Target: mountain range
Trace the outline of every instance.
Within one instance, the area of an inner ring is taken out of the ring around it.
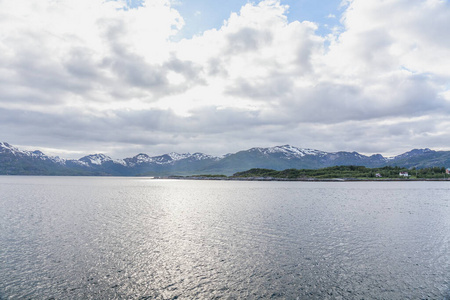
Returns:
[[[98,176],[154,176],[216,174],[230,175],[253,168],[265,168],[277,170],[292,169],[315,169],[333,166],[346,165],[355,165],[373,168],[387,166],[395,166],[411,168],[438,167],[450,167],[450,151],[436,151],[428,149],[415,149],[394,157],[384,157],[379,154],[368,156],[353,152],[329,152],[286,145],[266,148],[253,148],[217,157],[201,153],[188,153],[180,154],[173,152],[158,156],[152,156],[142,153],[130,158],[120,159],[114,159],[103,154],[93,154],[77,159],[66,159],[49,156],[38,150],[34,151],[21,150],[5,142],[0,142],[0,174],[5,175],[75,175]]]

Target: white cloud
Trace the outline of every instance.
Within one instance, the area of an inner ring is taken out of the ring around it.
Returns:
[[[333,59],[339,54],[341,66],[347,66],[344,71],[358,70],[365,69],[369,72],[378,71],[383,72],[394,71],[404,67],[414,72],[421,73],[431,72],[436,75],[448,78],[449,72],[447,67],[450,63],[450,32],[445,29],[450,27],[450,9],[448,1],[420,0],[408,1],[402,0],[394,1],[352,1],[343,16],[343,22],[346,28],[345,32],[339,36],[338,41],[333,50],[336,54]]]
[[[360,0],[347,1],[341,21],[342,28],[326,38],[317,34],[318,23],[290,21],[286,17],[287,7],[274,0],[245,4],[239,13],[232,13],[220,28],[206,31],[190,39],[172,40],[184,24],[184,20],[168,0],[147,0],[137,9],[124,9],[125,4],[117,1],[87,0],[20,0],[0,2],[0,114],[0,127],[5,141],[25,145],[32,142],[44,147],[59,149],[77,147],[73,140],[85,143],[83,150],[104,148],[117,153],[125,154],[116,144],[135,150],[152,146],[159,150],[227,152],[247,147],[290,143],[297,146],[314,147],[328,151],[341,150],[370,151],[370,145],[377,144],[373,151],[390,153],[419,146],[445,147],[447,135],[436,120],[445,120],[449,113],[450,47],[450,9],[448,1],[430,0],[394,0],[390,1]]]
[[[140,84],[161,85],[165,83],[165,73],[160,71],[160,67],[169,56],[170,45],[167,40],[183,25],[183,20],[175,10],[171,9],[167,1],[160,0],[144,1],[143,6],[137,9],[123,10],[123,5],[115,1],[87,0],[76,1],[60,0],[58,1],[4,1],[0,3],[0,23],[1,27],[0,46],[2,53],[2,70],[6,69],[11,70],[4,79],[8,84],[6,91],[27,88],[31,90],[22,97],[34,97],[38,101],[45,97],[39,94],[43,91],[56,101],[63,102],[70,93],[84,94],[91,101],[112,101],[117,87],[125,88],[122,81],[128,81],[131,86]]]

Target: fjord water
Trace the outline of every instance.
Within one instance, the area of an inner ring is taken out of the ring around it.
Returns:
[[[18,177],[2,176],[0,180],[0,299],[110,299],[117,298],[138,299],[211,298],[357,299],[450,299],[450,182],[262,182],[155,180],[144,178],[56,177]]]

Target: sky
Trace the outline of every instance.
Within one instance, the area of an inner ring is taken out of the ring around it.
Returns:
[[[114,158],[131,157],[139,153],[158,155],[170,152],[201,152],[212,155],[221,155],[255,147],[268,147],[287,144],[330,152],[351,151],[367,154],[397,155],[415,148],[450,149],[450,0],[285,0],[241,1],[171,0],[137,0],[115,1],[93,0],[0,0],[0,140],[27,150],[38,149],[49,155],[57,155],[64,158],[79,158],[88,154],[103,153]]]

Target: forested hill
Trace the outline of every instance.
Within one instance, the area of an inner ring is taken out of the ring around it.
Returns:
[[[314,178],[321,179],[345,178],[364,179],[373,179],[377,178],[382,179],[404,178],[415,179],[441,179],[448,178],[450,175],[446,173],[446,169],[443,167],[437,167],[417,169],[416,168],[410,169],[405,168],[388,166],[379,168],[369,168],[362,166],[336,166],[318,169],[288,169],[280,171],[269,169],[263,169],[257,168],[242,172],[235,173],[232,177],[243,178],[256,178],[260,177],[265,178],[302,179]]]

